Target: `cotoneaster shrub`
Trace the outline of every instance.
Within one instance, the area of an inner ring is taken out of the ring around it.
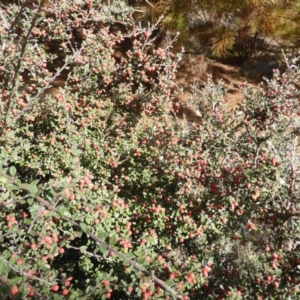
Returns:
[[[167,49],[154,49],[151,34],[155,27],[142,28],[134,23],[130,9],[121,1],[104,4],[100,1],[54,1],[41,5],[6,5],[2,11],[0,72],[1,96],[1,160],[0,293],[2,298],[69,299],[240,299],[293,299],[298,296],[300,255],[299,250],[299,160],[298,147],[299,119],[299,92],[296,86],[300,74],[296,62],[291,62],[285,74],[275,73],[273,79],[252,90],[245,84],[240,105],[234,109],[229,108],[224,85],[214,85],[209,75],[207,86],[202,90],[195,87],[192,99],[202,112],[201,124],[189,124],[176,118],[172,111],[171,94],[178,59]]]

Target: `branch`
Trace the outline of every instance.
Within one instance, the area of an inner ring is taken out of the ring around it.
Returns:
[[[14,71],[14,76],[12,82],[12,87],[8,101],[7,109],[5,117],[5,122],[6,124],[11,105],[12,99],[16,85],[16,80],[19,75],[19,70],[21,66],[21,62],[26,50],[26,47],[30,36],[33,29],[40,14],[41,9],[44,2],[44,0],[42,0],[39,5],[38,8],[38,9],[31,23],[31,25],[28,31],[22,46],[21,52]]]
[[[131,259],[127,257],[100,239],[93,233],[83,229],[80,224],[79,224],[71,218],[61,215],[57,209],[53,205],[46,201],[40,196],[33,197],[41,204],[48,208],[50,210],[59,214],[61,218],[69,222],[73,226],[77,229],[83,232],[88,236],[94,240],[97,244],[102,246],[106,248],[106,249],[114,254],[126,263],[130,264],[134,268],[145,275],[151,278],[165,290],[175,298],[178,299],[182,299],[182,296],[178,294],[175,290],[170,287],[162,280],[157,277],[151,272],[141,267],[138,263]],[[16,179],[5,174],[0,174],[12,182],[16,184]],[[25,191],[30,193],[30,192],[26,185],[22,184],[18,187]]]
[[[69,64],[70,62],[68,61],[64,63],[64,64],[47,83],[42,90],[39,91],[36,96],[33,97],[31,102],[26,105],[25,107],[14,120],[16,121],[31,107],[36,99],[40,99],[38,98],[47,90],[51,83],[55,82],[54,81]],[[72,57],[72,59],[76,58],[81,52],[83,48],[82,46]]]
[[[295,181],[296,177],[295,164],[295,155],[297,155],[296,151],[297,151],[298,140],[297,136],[294,140],[293,150],[292,153],[291,168],[291,177],[290,175],[291,180],[289,188],[288,195],[291,196],[293,192],[294,188]]]
[[[0,286],[9,287],[9,281],[10,279],[5,276],[0,276]],[[36,295],[37,295],[43,300],[47,300],[41,293],[36,291],[35,287],[27,283],[26,282],[27,287],[33,288],[32,289]],[[20,299],[18,296],[13,294],[10,289],[9,290],[8,294],[11,300]],[[28,277],[28,274],[19,270],[15,271],[22,275]],[[37,280],[39,280],[41,279],[32,275],[29,276]],[[11,269],[14,269],[11,265],[9,266],[13,268]]]
[[[0,276],[0,286],[8,287],[8,278],[4,276]],[[10,298],[10,299],[15,300],[13,299],[17,299],[17,295],[16,297],[10,290],[9,288],[8,294]]]

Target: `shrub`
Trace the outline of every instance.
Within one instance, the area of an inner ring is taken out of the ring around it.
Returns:
[[[227,105],[226,90],[222,83],[215,85],[209,76],[207,85],[202,91],[195,87],[193,99],[202,113],[201,124],[190,124],[173,116],[170,102],[177,61],[169,49],[153,49],[151,34],[155,27],[142,28],[134,24],[131,11],[121,0],[107,6],[98,1],[81,1],[67,2],[56,1],[47,5],[7,5],[2,14],[0,71],[1,97],[1,208],[0,295],[12,298],[59,299],[65,297],[72,299],[158,299],[162,298],[195,299],[238,299],[244,297],[251,299],[292,297],[298,292],[299,264],[299,180],[298,173],[299,91],[294,87],[300,74],[296,63],[292,63],[285,74],[274,73],[274,78],[253,91],[245,84],[243,88],[244,97],[238,107],[232,109]]]

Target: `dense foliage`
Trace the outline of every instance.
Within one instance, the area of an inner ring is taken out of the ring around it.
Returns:
[[[300,122],[299,91],[296,87],[300,76],[296,61],[291,62],[283,75],[275,71],[273,80],[263,82],[255,91],[245,84],[242,88],[244,96],[237,107],[231,108],[226,97],[226,87],[221,83],[215,86],[210,75],[205,89],[193,87],[194,93],[190,100],[199,107],[203,120],[197,125],[176,118],[176,108],[172,104],[172,90],[178,59],[171,52],[171,45],[164,49],[153,47],[154,25],[145,28],[135,25],[131,10],[121,0],[105,5],[100,1],[57,1],[35,4],[8,4],[1,9],[2,24],[0,32],[2,50],[0,57],[1,114],[0,159],[0,292],[1,298],[70,299],[240,299],[294,299],[299,295],[300,255],[299,158],[298,139]]]

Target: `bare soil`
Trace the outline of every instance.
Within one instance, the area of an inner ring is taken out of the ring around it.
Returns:
[[[207,74],[211,74],[214,82],[217,83],[222,80],[228,88],[227,97],[229,100],[229,106],[234,108],[243,96],[240,88],[243,83],[247,82],[255,90],[258,83],[272,77],[273,75],[273,69],[285,70],[285,61],[282,52],[274,48],[271,52],[259,57],[244,61],[238,61],[238,59],[229,59],[221,61],[210,59],[201,54],[195,54],[188,53],[184,54],[178,66],[176,83],[180,90],[180,91],[174,101],[179,103],[180,108],[177,115],[180,118],[184,118],[188,121],[197,123],[200,119],[196,107],[188,100],[191,93],[191,86],[196,84],[200,87],[204,87],[207,81]]]
[[[284,70],[285,66],[283,59],[279,52],[277,57],[274,55],[255,58],[241,63],[236,60],[232,60],[228,62],[224,62],[210,59],[200,54],[184,54],[182,60],[179,64],[177,79],[177,83],[181,88],[189,90],[189,87],[196,82],[200,86],[204,86],[206,82],[206,74],[212,74],[215,84],[221,80],[229,87],[228,93],[229,97],[233,101],[238,101],[239,96],[241,95],[240,91],[240,87],[245,81],[254,86],[266,78],[272,78],[273,73],[273,69],[279,69]]]

